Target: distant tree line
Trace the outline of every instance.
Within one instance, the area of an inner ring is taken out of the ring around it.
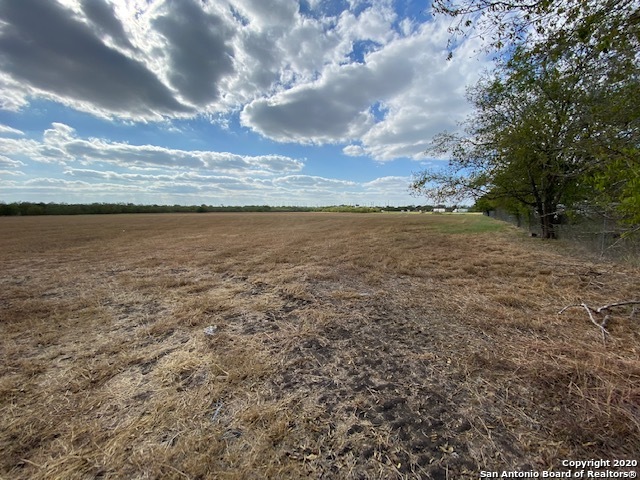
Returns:
[[[77,204],[33,202],[16,202],[10,203],[0,202],[0,216],[66,215],[117,214],[150,213],[196,213],[219,212],[316,212],[320,211],[335,212],[372,213],[382,211],[379,207],[346,206],[348,205],[321,207],[287,206],[253,205],[243,206],[229,206],[195,205],[169,205],[121,203],[97,203]]]
[[[299,211],[311,211],[315,209],[304,207],[290,207],[280,206],[274,207],[266,205],[236,206],[186,205],[169,205],[121,203],[98,203],[78,204],[31,202],[15,202],[13,203],[0,203],[0,215],[5,216],[59,215],[121,214],[148,213],[195,213],[218,212],[276,212]]]
[[[258,205],[238,206],[186,205],[169,205],[121,203],[95,203],[79,204],[32,202],[16,202],[10,203],[0,202],[0,216],[67,215],[118,214],[151,213],[196,213],[219,212],[328,212],[365,213],[415,211],[430,212],[437,208],[442,208],[449,212],[456,210],[458,206],[432,205],[417,205],[380,207],[376,206],[344,205],[315,207],[295,206],[280,206]],[[471,211],[475,210],[471,207],[465,207]]]

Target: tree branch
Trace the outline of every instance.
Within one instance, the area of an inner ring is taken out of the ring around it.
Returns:
[[[604,343],[606,337],[609,333],[606,328],[611,317],[610,312],[612,308],[620,306],[633,305],[640,305],[640,300],[631,300],[629,301],[622,301],[609,304],[596,308],[589,307],[586,303],[576,304],[566,306],[558,312],[559,315],[568,309],[576,307],[584,308],[588,315],[591,322],[600,329]],[[607,313],[600,324],[593,315],[594,314],[598,315],[604,312]]]

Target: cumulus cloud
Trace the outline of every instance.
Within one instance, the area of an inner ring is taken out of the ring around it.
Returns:
[[[324,76],[318,81],[290,89],[267,99],[256,100],[245,107],[241,117],[244,124],[250,126],[264,135],[280,141],[311,142],[338,142],[352,139],[364,134],[372,125],[373,119],[370,109],[375,102],[392,96],[408,85],[413,75],[413,69],[410,59],[378,52],[370,55],[367,64],[353,64],[337,66],[326,70]]]
[[[337,189],[342,189],[357,186],[355,182],[336,179],[331,179],[317,176],[303,175],[290,175],[273,180],[274,185],[291,188],[302,188],[315,190],[318,189],[329,189],[333,191]]]
[[[446,21],[432,21],[421,24],[403,14],[391,0],[337,2],[277,0],[229,0],[225,2],[204,2],[197,0],[48,0],[0,1],[0,108],[15,111],[26,107],[31,99],[46,98],[101,117],[145,122],[199,116],[225,122],[239,113],[241,124],[268,139],[306,144],[343,143],[345,155],[369,156],[381,162],[403,157],[420,158],[433,134],[445,129],[454,130],[469,108],[464,99],[464,86],[474,82],[487,63],[475,53],[479,47],[471,39],[460,45],[452,60],[446,62],[448,33]],[[218,157],[169,152],[149,148],[125,149],[138,164],[154,158],[157,165],[185,164],[194,167],[219,162]],[[83,159],[100,157],[92,141],[75,139],[63,148],[51,145],[45,156],[70,155]],[[110,153],[118,150],[111,144]]]
[[[67,168],[64,172],[65,179],[53,179],[37,178],[24,183],[28,187],[47,187],[79,185],[84,189],[86,185],[94,184],[98,189],[116,190],[121,187],[127,189],[137,185],[139,190],[149,193],[198,194],[206,198],[216,196],[227,201],[237,198],[240,203],[268,203],[275,204],[294,203],[301,205],[309,203],[308,193],[312,191],[314,200],[324,204],[347,203],[365,203],[380,199],[382,195],[388,195],[393,183],[388,177],[361,184],[354,182],[309,175],[293,175],[264,179],[218,175],[208,175],[194,172],[154,173],[137,173],[110,171],[80,168]]]
[[[435,43],[440,45],[444,35],[441,26],[430,24],[422,27],[420,34],[405,41],[402,49],[405,54],[419,60],[413,81],[407,88],[385,101],[386,112],[383,119],[376,124],[359,138],[361,145],[357,145],[353,148],[346,147],[344,152],[350,155],[368,155],[380,161],[386,161],[401,157],[420,159],[424,158],[424,151],[429,147],[431,139],[440,131],[457,131],[459,122],[469,113],[470,107],[465,98],[466,87],[476,82],[482,72],[489,66],[488,60],[478,57],[473,51],[479,46],[469,42],[461,47],[457,55],[451,60],[442,64],[442,53],[433,49],[425,49],[422,45],[425,39],[436,36],[441,38]]]
[[[374,6],[362,9],[358,4],[351,3],[351,10],[359,9],[360,13],[356,14],[351,11],[344,11],[340,16],[339,22],[337,26],[337,30],[342,37],[346,38],[351,42],[368,40],[382,45],[387,43],[397,36],[392,27],[398,16],[392,8],[392,2],[379,2]]]
[[[5,21],[0,31],[0,66],[15,79],[30,87],[32,91],[76,107],[99,113],[106,112],[132,118],[158,118],[164,115],[185,114],[192,111],[175,99],[171,91],[142,62],[128,56],[104,43],[96,36],[96,32],[56,1],[22,0],[18,2],[0,2],[0,17]]]
[[[240,108],[247,103],[256,99],[268,97],[276,93],[313,80],[328,65],[339,63],[346,58],[351,48],[349,41],[341,36],[336,29],[337,17],[320,16],[316,17],[301,14],[297,4],[289,0],[275,0],[268,2],[249,0],[238,0],[232,3],[237,34],[233,37],[235,74],[223,80],[225,87],[223,103],[232,108]]]
[[[117,45],[126,49],[135,50],[135,48],[128,37],[126,32],[112,5],[107,2],[100,0],[80,0],[81,8],[86,17],[96,29],[98,33],[107,37]]]
[[[97,138],[82,138],[70,125],[55,123],[42,134],[41,140],[0,135],[0,150],[6,154],[0,156],[0,174],[3,192],[11,198],[57,201],[133,201],[151,203],[180,201],[184,203],[239,204],[340,204],[344,203],[379,204],[392,199],[397,203],[404,203],[407,181],[404,177],[384,177],[362,182],[300,173],[305,164],[300,160],[280,155],[247,156],[225,152],[171,149],[147,145],[136,145]],[[35,172],[27,174],[20,170]]]
[[[25,135],[23,134],[25,133],[20,130],[6,125],[0,124],[0,135],[16,135],[20,136]]]
[[[464,94],[466,86],[476,81],[480,73],[489,64],[474,53],[476,46],[470,41],[463,45],[453,60],[447,61],[444,49],[448,33],[445,24],[434,22],[423,26],[410,36],[396,36],[382,47],[364,56],[364,62],[335,65],[325,68],[320,79],[299,85],[271,96],[258,99],[246,105],[241,116],[243,124],[272,139],[283,142],[358,142],[346,146],[342,151],[349,156],[369,155],[380,161],[403,157],[420,158],[434,135],[443,129],[454,130],[469,110]]]
[[[6,156],[5,158],[10,157],[14,161],[18,161],[22,158],[30,160],[41,161],[45,162],[50,161],[50,159],[42,156],[44,150],[46,149],[42,142],[26,138],[13,138],[2,136],[0,136],[0,149]]]
[[[26,175],[24,173],[20,171],[8,170],[0,170],[0,176],[22,176]]]
[[[205,175],[193,172],[183,172],[171,174],[152,174],[126,173],[100,170],[69,168],[64,171],[64,175],[82,181],[89,181],[100,180],[120,184],[126,184],[141,185],[157,189],[161,188],[166,190],[176,186],[184,187],[188,185],[194,190],[206,188],[209,192],[213,188],[220,192],[228,190],[249,190],[253,191],[265,188],[264,184],[254,179],[215,175]]]
[[[233,48],[227,43],[232,31],[223,18],[213,13],[205,12],[194,0],[172,0],[167,2],[156,13],[151,23],[155,31],[164,37],[167,57],[167,76],[172,86],[189,102],[194,105],[207,105],[219,97],[218,83],[222,77],[233,71]]]
[[[399,191],[408,188],[410,181],[409,177],[393,176],[388,176],[384,177],[381,177],[371,181],[363,183],[363,187],[368,190],[387,191]]]
[[[20,161],[11,159],[3,155],[0,155],[0,168],[17,168],[23,166],[25,166],[25,163]]]
[[[77,136],[75,129],[63,123],[55,123],[43,133],[43,142],[27,139],[18,139],[0,138],[0,147],[5,153],[15,155],[27,155],[34,160],[44,162],[57,162],[67,164],[78,162],[82,164],[110,164],[128,168],[136,166],[145,167],[186,168],[236,174],[269,175],[299,172],[305,164],[300,160],[281,155],[240,155],[227,152],[171,149],[152,145],[135,145],[96,138],[85,139]]]
[[[347,145],[347,146],[343,148],[343,153],[346,155],[356,157],[365,155],[365,151],[363,147],[359,145]]]
[[[17,112],[19,111],[28,104],[27,96],[29,93],[29,89],[14,79],[8,74],[2,71],[2,59],[0,54],[0,109],[8,111]]]
[[[298,13],[298,5],[294,2],[283,0],[275,0],[268,2],[261,0],[237,0],[234,4],[237,9],[245,15],[249,24],[256,24],[258,28],[264,29],[265,28],[278,27],[287,28],[294,24]]]

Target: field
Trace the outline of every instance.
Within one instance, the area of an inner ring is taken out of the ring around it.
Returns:
[[[640,458],[640,314],[630,306],[617,308],[609,322],[606,340],[583,308],[560,309],[583,301],[592,306],[639,298],[640,269],[589,261],[562,250],[558,244],[529,238],[512,227],[481,216],[374,214],[242,214],[126,215],[0,218],[0,479],[133,478],[148,479],[385,478],[476,479],[481,471],[562,469],[561,460]]]

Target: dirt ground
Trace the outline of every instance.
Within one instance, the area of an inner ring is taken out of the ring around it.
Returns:
[[[141,479],[382,478],[459,479],[480,477],[480,472],[563,470],[561,460],[640,459],[640,309],[631,305],[614,308],[605,338],[582,307],[559,310],[583,302],[594,307],[618,301],[640,299],[640,269],[587,260],[564,250],[562,244],[540,241],[489,218],[467,215],[353,214],[250,214],[246,213],[0,218],[0,477],[10,479],[134,478]]]

